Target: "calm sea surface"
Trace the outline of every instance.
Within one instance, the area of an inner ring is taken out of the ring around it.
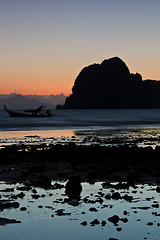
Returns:
[[[119,110],[112,110],[54,110],[53,109],[51,118],[12,118],[4,111],[0,109],[0,131],[22,131],[45,130],[59,130],[64,129],[87,128],[102,128],[100,127],[107,128],[124,128],[133,127],[137,128],[142,127],[160,127],[160,109],[153,109],[123,110],[125,109]]]
[[[51,110],[52,117],[48,118],[11,118],[5,111],[1,110],[0,113],[0,143],[3,144],[13,143],[13,138],[15,142],[16,141],[25,141],[27,136],[27,141],[33,141],[33,139],[28,139],[34,136],[34,143],[42,139],[45,141],[53,141],[53,137],[58,137],[58,141],[63,140],[59,138],[66,137],[70,137],[75,136],[82,139],[82,137],[90,137],[87,141],[96,141],[95,138],[91,140],[91,137],[96,136],[102,140],[103,138],[103,143],[107,144],[111,143],[130,142],[152,145],[155,144],[159,144],[160,134],[160,109],[126,109],[114,110],[111,109],[107,110]],[[39,140],[35,140],[36,136]]]

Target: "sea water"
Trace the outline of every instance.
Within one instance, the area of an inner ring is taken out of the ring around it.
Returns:
[[[0,144],[8,144],[22,142],[47,142],[54,142],[54,137],[58,137],[59,143],[69,136],[68,141],[73,141],[72,136],[76,136],[78,140],[82,141],[82,137],[91,136],[95,136],[104,140],[103,142],[107,144],[115,144],[123,142],[126,143],[131,141],[135,143],[139,140],[143,144],[150,145],[159,144],[160,132],[160,109],[108,109],[104,110],[51,110],[52,117],[44,118],[15,118],[11,117],[3,110],[0,111]]]
[[[105,128],[112,127],[132,127],[137,126],[135,127],[155,126],[160,127],[160,109],[108,109],[104,110],[51,110],[52,117],[44,118],[19,118],[9,117],[8,113],[0,109],[0,131],[13,131],[40,130],[40,129],[44,130],[48,130],[80,128],[92,128],[107,127]]]

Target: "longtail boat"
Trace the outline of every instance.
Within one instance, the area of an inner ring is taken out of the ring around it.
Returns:
[[[9,110],[8,110],[6,106],[4,104],[4,110],[12,117],[51,117],[51,114],[49,110],[45,110],[47,111],[44,113],[41,112],[42,108],[46,107],[45,106],[41,106],[35,109],[26,110],[23,112],[17,112]]]

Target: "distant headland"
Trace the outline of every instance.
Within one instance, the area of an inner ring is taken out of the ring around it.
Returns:
[[[24,109],[37,108],[42,105],[45,105],[47,108],[52,109],[56,108],[56,105],[59,104],[64,104],[66,97],[63,93],[59,95],[52,95],[54,94],[48,95],[35,95],[37,94],[31,95],[24,95],[14,92],[15,93],[5,94],[0,94],[0,110],[4,108],[2,107],[5,105],[10,109]]]
[[[109,59],[104,60],[101,64],[93,64],[83,68],[77,77],[73,86],[71,95],[67,97],[64,105],[57,105],[57,109],[109,109],[148,108],[160,108],[160,81],[152,80],[146,80],[142,81],[142,76],[138,73],[132,74],[129,70],[125,63],[118,57],[114,57]]]

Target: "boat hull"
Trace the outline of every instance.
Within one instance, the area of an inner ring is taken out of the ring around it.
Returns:
[[[11,111],[6,108],[6,106],[4,106],[5,111],[12,117],[22,117],[27,118],[25,117],[30,118],[35,118],[39,117],[37,118],[51,117],[51,115],[49,112],[48,114],[38,113],[34,112],[36,113],[31,112],[33,113],[22,113]]]

